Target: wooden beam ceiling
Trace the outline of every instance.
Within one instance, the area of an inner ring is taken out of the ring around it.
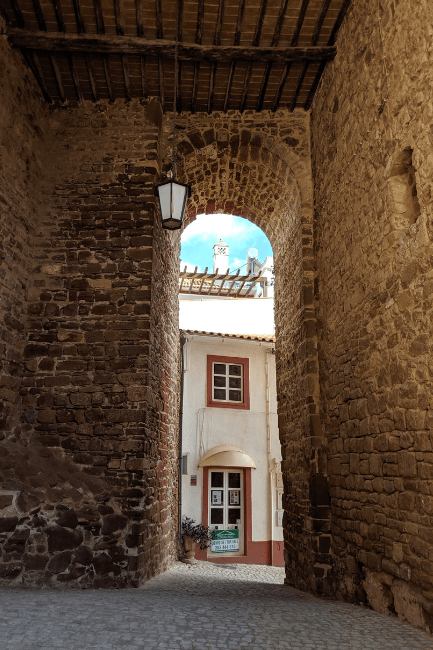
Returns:
[[[3,16],[8,22],[8,40],[12,46],[20,48],[40,87],[46,102],[72,106],[86,100],[127,100],[158,96],[165,110],[172,110],[175,85],[178,111],[207,111],[250,110],[254,111],[303,108],[308,111],[327,62],[334,58],[336,37],[351,0],[218,0],[56,0],[0,0]],[[178,70],[174,79],[174,62],[176,38],[178,42]]]
[[[62,33],[35,32],[22,29],[8,29],[8,39],[11,45],[22,48],[50,52],[60,52],[98,54],[144,54],[150,56],[159,56],[168,59],[174,59],[176,42],[164,39],[152,41],[137,37],[125,36],[112,36],[101,34],[94,35],[82,34],[74,35]],[[306,61],[325,61],[333,59],[336,53],[336,47],[280,47],[276,48],[254,46],[250,47],[210,46],[191,44],[178,44],[178,55],[180,60],[191,61],[204,61],[211,62],[211,68],[218,63],[229,63],[235,61],[247,61],[249,70],[253,62],[261,62],[266,61],[280,63]]]

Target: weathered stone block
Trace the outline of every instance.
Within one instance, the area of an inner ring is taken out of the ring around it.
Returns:
[[[53,553],[57,551],[62,551],[77,548],[83,541],[83,536],[81,531],[73,530],[68,530],[59,526],[50,526],[46,532],[48,540],[48,549],[49,553]]]

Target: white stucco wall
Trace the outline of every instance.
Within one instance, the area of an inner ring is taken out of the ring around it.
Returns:
[[[256,298],[241,300],[218,298],[210,299],[195,297],[187,295],[180,295],[179,306],[180,312],[179,316],[181,329],[187,329],[235,334],[267,335],[271,336],[275,333],[274,318],[274,298]]]
[[[207,336],[189,335],[185,351],[183,439],[182,454],[188,453],[188,475],[182,476],[182,514],[201,522],[202,512],[203,470],[197,466],[200,458],[213,447],[225,444],[241,447],[255,462],[257,469],[252,469],[252,541],[262,541],[271,540],[271,524],[273,528],[272,539],[282,541],[282,528],[276,525],[276,487],[274,474],[272,487],[274,504],[271,513],[269,474],[269,466],[266,417],[267,402],[266,395],[266,358],[268,362],[271,447],[269,457],[280,462],[281,458],[276,409],[276,389],[275,356],[271,352],[273,343],[251,341]],[[210,408],[206,407],[207,355],[213,355],[249,358],[250,396],[250,410],[223,408]],[[197,486],[190,486],[190,475],[197,475]]]

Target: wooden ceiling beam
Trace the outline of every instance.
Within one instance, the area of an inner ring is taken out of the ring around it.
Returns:
[[[47,32],[37,32],[14,28],[9,28],[7,32],[9,43],[14,46],[45,51],[88,53],[88,54],[145,54],[151,56],[162,56],[166,58],[174,58],[175,50],[175,42],[163,39],[152,41],[132,36],[122,36],[95,34],[75,34]],[[260,62],[269,61],[278,63],[331,60],[337,55],[335,46],[276,47],[226,46],[209,46],[182,43],[178,45],[179,58],[189,61],[229,62],[240,61]]]
[[[82,16],[80,2],[79,0],[72,0],[73,2],[74,9],[76,20],[78,32],[80,34],[85,34],[86,30],[84,21]]]
[[[96,103],[100,101],[98,89],[95,81],[93,61],[91,55],[85,55],[85,59],[87,67],[88,73],[93,99]]]
[[[317,43],[323,23],[327,13],[331,0],[324,0],[319,14],[316,23],[314,31],[312,36],[311,43],[314,47]],[[293,112],[297,102],[300,91],[308,69],[309,64],[306,61],[303,65],[297,81],[297,84],[294,92],[292,98],[289,108],[290,112]]]
[[[278,45],[284,20],[286,13],[288,4],[288,0],[282,0],[279,13],[277,20],[271,45],[271,47],[277,47]],[[256,111],[258,112],[262,110],[263,103],[265,95],[272,65],[272,62],[267,62],[263,76],[262,82],[256,106]]]
[[[157,41],[161,41],[163,38],[163,32],[162,9],[162,0],[156,0],[155,5],[156,34]],[[164,92],[164,75],[163,62],[161,58],[161,52],[159,52],[157,56],[158,56],[158,71],[159,89],[160,101],[163,112],[164,110],[165,99]],[[145,54],[147,52],[141,52]]]
[[[182,73],[182,65],[181,61],[177,61],[177,73],[175,82],[176,86],[176,109],[179,114],[182,108],[181,93],[182,85],[181,81]],[[177,0],[177,14],[176,37],[179,44],[182,40],[183,26],[183,20],[184,0]]]
[[[198,4],[197,15],[197,23],[195,40],[195,44],[199,46],[201,45],[203,32],[204,18],[204,0],[199,0]],[[195,114],[196,106],[196,100],[197,96],[198,82],[199,70],[200,66],[199,62],[195,62],[194,67],[193,85],[192,89],[191,102],[191,112]]]
[[[121,0],[114,0],[116,30],[119,37],[124,36],[125,28],[124,18],[122,9]],[[131,101],[131,95],[130,80],[129,67],[128,60],[126,55],[122,54],[121,58],[123,75],[125,88],[126,101]]]
[[[109,59],[107,55],[102,55],[102,59],[103,63],[105,77],[109,99],[111,103],[115,101],[115,95],[113,90],[113,86],[111,74],[111,69]],[[93,0],[97,33],[100,34],[105,34],[105,26],[102,8],[101,0]]]
[[[287,78],[291,68],[292,62],[287,62],[284,67],[277,90],[272,108],[272,111],[275,112],[278,108]],[[299,37],[305,17],[309,2],[309,0],[303,0],[301,7],[300,12],[293,36],[291,40],[291,47],[296,47],[298,42]]]
[[[71,75],[73,80],[76,93],[79,104],[82,104],[84,100],[80,84],[78,75],[76,71],[72,55],[68,55],[68,59],[71,72]]]
[[[128,58],[124,55],[122,55],[122,64],[123,72],[125,87],[126,99],[128,102],[131,101],[132,96],[131,93],[130,78]]]
[[[240,39],[243,19],[245,7],[245,0],[240,0],[239,5],[236,28],[235,32],[234,45],[236,47],[238,47],[240,43]],[[236,62],[234,60],[231,64],[229,74],[227,85],[225,98],[223,110],[225,114],[228,109],[230,99],[231,89],[233,81],[236,66]]]
[[[123,36],[125,31],[125,28],[123,14],[121,5],[120,0],[114,0],[115,16],[116,27],[117,33],[119,36]]]
[[[158,59],[158,69],[159,85],[160,97],[160,101],[162,108],[163,112],[164,111],[165,105],[165,94],[164,89],[165,91],[164,82],[164,75],[163,60],[161,56],[159,56]]]
[[[148,95],[147,78],[146,64],[146,60],[144,56],[142,54],[140,57],[140,64],[141,80],[142,92],[143,98],[147,99]]]
[[[111,69],[109,60],[108,56],[103,56],[104,72],[110,101],[112,104],[115,100],[115,94],[113,88],[111,73]]]
[[[23,28],[25,27],[25,23],[23,15],[21,9],[19,5],[18,0],[10,0],[10,3],[14,13],[17,24],[19,28]]]
[[[67,101],[62,82],[60,70],[55,53],[49,52],[49,57],[56,82],[57,87],[60,99],[63,105],[67,105]],[[47,28],[43,11],[42,7],[39,0],[33,0],[33,5],[35,14],[38,24],[40,30],[46,32]],[[40,70],[40,76],[42,73]]]
[[[50,58],[55,78],[59,93],[60,99],[63,105],[66,105],[68,102],[64,90],[61,75],[56,56],[54,53],[50,53]]]
[[[319,14],[316,23],[311,42],[312,46],[316,45],[325,19],[328,11],[331,0],[324,0]]]
[[[33,0],[33,5],[38,24],[40,30],[45,31],[47,31],[44,15],[43,16],[43,11],[39,0]]]
[[[328,45],[334,45],[340,28],[346,14],[351,4],[351,0],[345,0],[341,8],[336,21],[333,27],[328,43]]]
[[[300,90],[301,90],[302,86],[308,67],[309,63],[304,63],[300,72],[297,82],[289,107],[289,111],[292,113],[296,105]]]
[[[261,33],[263,25],[268,0],[261,0],[261,3],[256,23],[255,34],[254,34],[252,46],[254,47],[258,47],[260,42]],[[247,66],[241,98],[240,106],[240,110],[241,114],[244,111],[252,72],[253,63],[249,61]]]
[[[53,104],[53,100],[47,89],[43,76],[42,70],[40,66],[38,58],[36,53],[24,50],[23,55],[33,73],[40,88],[44,98],[49,104]]]
[[[144,35],[143,16],[143,0],[135,0],[136,14],[137,36],[139,37],[143,37]]]
[[[224,16],[225,0],[219,0],[218,10],[215,30],[214,39],[214,46],[221,46],[221,33],[223,18]],[[215,82],[216,71],[217,67],[217,63],[213,62],[211,65],[210,78],[207,110],[208,114],[212,113]]]
[[[66,30],[63,14],[63,13],[60,0],[53,0],[53,5],[58,26],[58,28],[60,32],[65,32]]]
[[[97,33],[100,34],[105,34],[105,27],[102,9],[101,0],[93,0],[94,8],[95,18]]]
[[[341,8],[327,44],[329,46],[335,46],[335,44],[339,29],[349,8],[351,4],[351,0],[345,0]],[[326,66],[326,62],[321,62],[315,77],[306,101],[304,107],[305,110],[309,110],[310,108],[321,77]]]
[[[162,9],[162,1],[160,0],[156,0],[155,4],[156,18],[156,38],[158,39],[162,39],[163,37],[163,32]]]

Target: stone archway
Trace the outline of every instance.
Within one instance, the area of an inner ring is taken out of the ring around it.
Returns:
[[[282,465],[285,490],[284,508],[285,554],[287,581],[292,585],[321,592],[329,591],[330,545],[329,502],[324,451],[319,414],[319,393],[316,324],[314,304],[314,283],[312,186],[309,157],[308,120],[299,118],[274,120],[271,127],[256,119],[234,120],[194,116],[194,122],[181,122],[180,128],[184,133],[177,146],[177,177],[193,187],[186,224],[194,220],[197,214],[226,213],[242,216],[259,226],[270,240],[275,256],[275,308],[279,426],[283,457]]]

